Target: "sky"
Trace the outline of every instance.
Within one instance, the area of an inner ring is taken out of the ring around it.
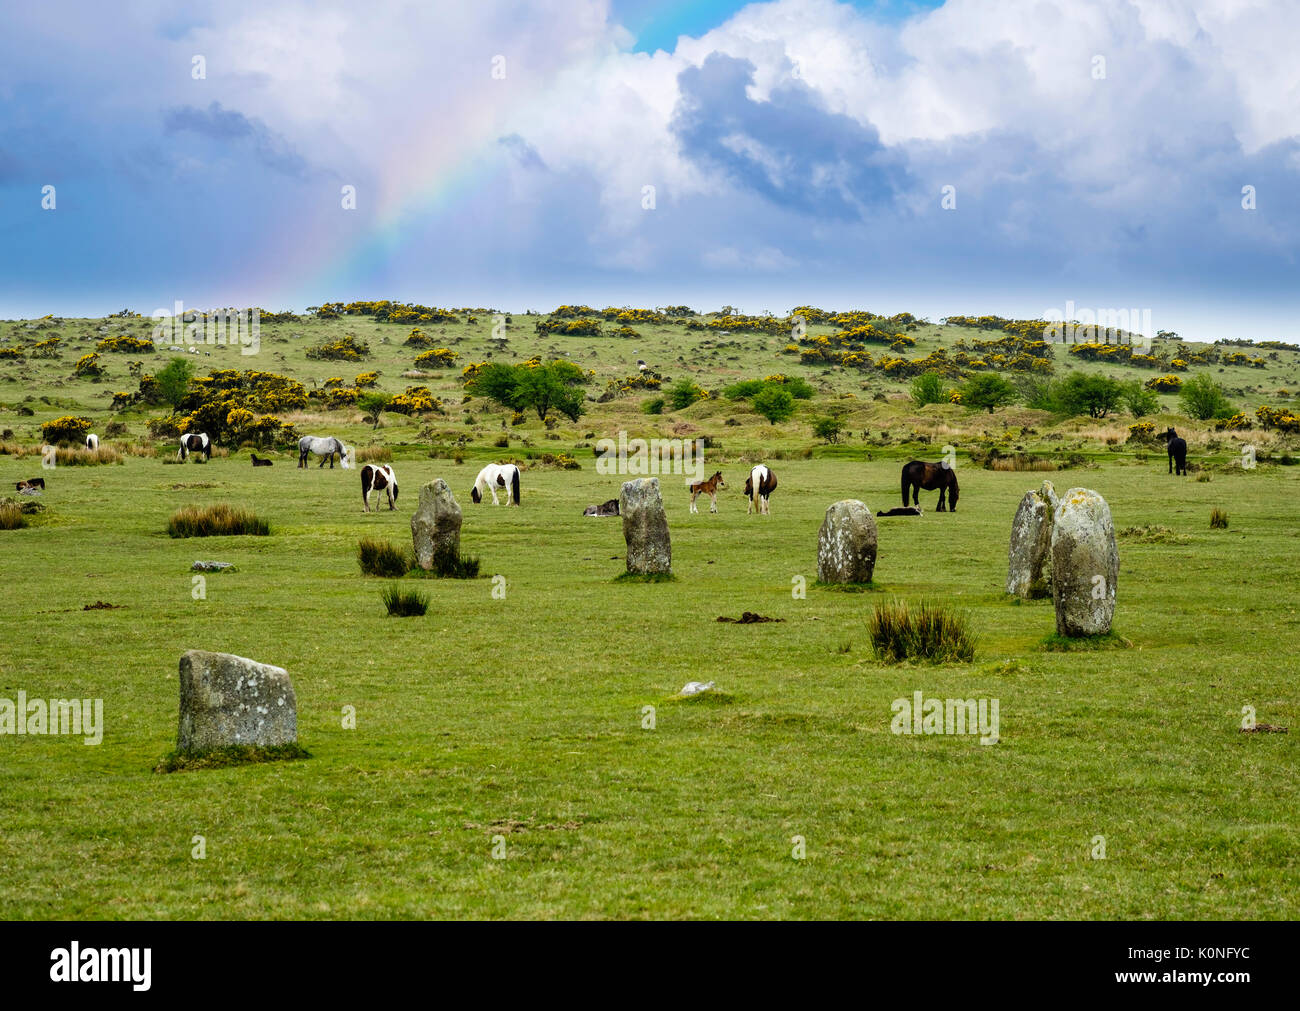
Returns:
[[[299,311],[322,302],[388,298],[431,305],[548,310],[559,304],[689,306],[784,314],[795,306],[1039,318],[1074,310],[1150,312],[1151,327],[1190,338],[1300,339],[1300,64],[1290,51],[1300,34],[1300,7],[1291,0],[785,0],[749,4],[725,0],[531,0],[527,3],[269,0],[126,0],[113,4],[44,0],[0,9],[0,318],[251,305]]]

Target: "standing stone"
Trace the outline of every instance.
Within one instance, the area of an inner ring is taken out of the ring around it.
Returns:
[[[420,567],[427,571],[433,568],[435,557],[447,553],[453,557],[459,556],[459,542],[462,519],[462,510],[445,481],[440,478],[421,486],[417,510],[410,521],[416,560]]]
[[[1119,561],[1116,536],[1108,504],[1097,492],[1083,488],[1072,488],[1061,498],[1052,523],[1051,546],[1052,586],[1058,635],[1074,637],[1103,634],[1110,632],[1115,605]]]
[[[190,752],[235,745],[272,746],[296,742],[296,698],[288,674],[284,669],[226,653],[191,650],[182,655],[179,666],[179,709],[178,751]]]
[[[842,500],[828,507],[818,538],[818,580],[823,583],[836,584],[869,583],[872,579],[877,551],[877,526],[869,508],[860,500]]]
[[[658,574],[671,572],[671,546],[668,526],[662,500],[658,478],[639,478],[622,484],[619,506],[627,549],[626,558],[627,572],[633,574]]]
[[[1046,596],[1047,569],[1050,562],[1053,516],[1059,503],[1051,481],[1044,481],[1040,490],[1027,492],[1021,500],[1013,522],[1009,548],[1009,559],[1006,592],[1025,598]]]

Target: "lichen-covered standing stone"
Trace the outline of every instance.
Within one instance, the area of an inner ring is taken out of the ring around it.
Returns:
[[[1031,589],[1035,584],[1044,585],[1051,552],[1051,535],[1054,513],[1059,503],[1051,481],[1044,481],[1040,490],[1026,492],[1020,503],[1013,522],[1009,548],[1009,556],[1006,592],[1025,598],[1032,596]]]
[[[1108,504],[1097,492],[1082,488],[1072,488],[1061,498],[1053,519],[1051,539],[1052,585],[1058,635],[1074,637],[1103,634],[1110,632],[1114,612],[1119,564],[1116,536]]]
[[[445,552],[453,557],[459,556],[459,542],[462,519],[462,510],[445,481],[440,478],[421,486],[417,509],[411,520],[413,544],[417,564],[426,571],[433,569],[434,558]]]
[[[296,742],[296,699],[288,674],[284,669],[230,654],[191,649],[182,655],[179,666],[179,709],[178,751],[191,752],[235,745],[272,746]]]
[[[626,546],[626,569],[629,574],[665,574],[671,572],[671,543],[658,478],[639,478],[622,484],[619,506]]]
[[[869,583],[872,579],[877,552],[878,535],[875,521],[869,508],[860,500],[842,500],[828,507],[818,538],[818,581],[829,584]]]

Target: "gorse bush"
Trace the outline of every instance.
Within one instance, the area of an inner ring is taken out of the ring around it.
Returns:
[[[400,578],[410,570],[412,563],[407,551],[393,546],[390,542],[369,538],[363,538],[359,541],[357,556],[359,566],[363,574],[387,578]]]
[[[876,657],[884,662],[894,663],[910,659],[923,660],[933,663],[956,662],[970,662],[974,657],[976,641],[965,616],[937,603],[923,601],[913,608],[900,599],[876,604],[868,623],[868,631]]]
[[[84,445],[85,438],[91,427],[91,421],[85,417],[64,416],[42,423],[42,436],[45,442],[54,445],[73,443],[79,445]]]
[[[681,379],[667,389],[667,404],[671,410],[680,410],[688,407],[706,397],[706,393],[700,386],[688,379]]]
[[[382,591],[381,596],[389,616],[401,617],[412,616],[423,616],[427,611],[429,602],[427,595],[417,590],[407,589],[395,585],[389,587]]]
[[[240,535],[265,536],[270,534],[269,525],[248,510],[225,504],[208,506],[190,506],[183,508],[172,515],[168,524],[168,534],[174,538]]]

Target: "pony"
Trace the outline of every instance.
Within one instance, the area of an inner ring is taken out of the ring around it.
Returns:
[[[584,516],[601,517],[620,516],[620,507],[618,499],[611,499],[600,505],[590,505],[584,511]]]
[[[919,505],[919,490],[940,490],[936,512],[956,511],[959,489],[955,469],[943,463],[930,463],[912,460],[903,466],[901,474],[902,506],[908,506],[909,490],[911,495],[912,505]],[[945,497],[948,503],[945,509]]]
[[[340,460],[340,466],[347,470],[350,466],[347,456],[348,450],[341,441],[334,437],[325,437],[303,436],[299,441],[299,455],[298,468],[306,468],[309,455],[313,454],[322,457],[319,467],[323,468],[327,457],[332,470],[334,465],[334,454],[338,453]]]
[[[497,496],[497,488],[506,489],[507,505],[513,504],[517,506],[520,504],[520,473],[518,467],[512,464],[489,464],[482,469],[477,476],[471,492],[471,498],[476,503],[483,501],[483,490],[491,490],[493,505],[500,505]]]
[[[902,516],[922,516],[922,509],[918,506],[911,507],[896,507],[886,511],[877,511],[876,517]]]
[[[84,445],[87,450],[93,451],[98,449],[99,445],[99,440],[96,434],[91,433],[86,436]]]
[[[361,477],[364,511],[370,512],[369,497],[372,491],[386,491],[391,512],[395,509],[395,503],[398,497],[398,486],[393,468],[389,465],[381,465],[365,464],[361,470]]]
[[[260,458],[255,453],[251,453],[252,463],[253,467],[269,467],[273,465],[273,460]]]
[[[185,461],[190,453],[201,453],[206,461],[211,458],[211,443],[206,433],[194,433],[181,436],[178,457],[181,461]]]
[[[766,514],[770,515],[769,497],[771,493],[777,486],[777,479],[774,473],[765,465],[759,464],[754,467],[746,481],[744,489],[744,494],[749,500],[747,515],[752,513],[756,508],[760,515]]]
[[[16,490],[20,492],[28,491],[29,492],[38,489],[42,491],[46,488],[44,479],[39,477],[25,480],[21,480],[16,483]]]
[[[708,480],[691,483],[689,489],[691,497],[689,513],[697,513],[696,498],[701,494],[707,494],[711,497],[710,513],[717,513],[717,492],[726,488],[721,472],[717,471]]]
[[[1167,448],[1169,463],[1169,473],[1181,476],[1186,476],[1187,470],[1186,465],[1187,445],[1186,440],[1178,436],[1175,430],[1171,426],[1163,436],[1167,443]]]

